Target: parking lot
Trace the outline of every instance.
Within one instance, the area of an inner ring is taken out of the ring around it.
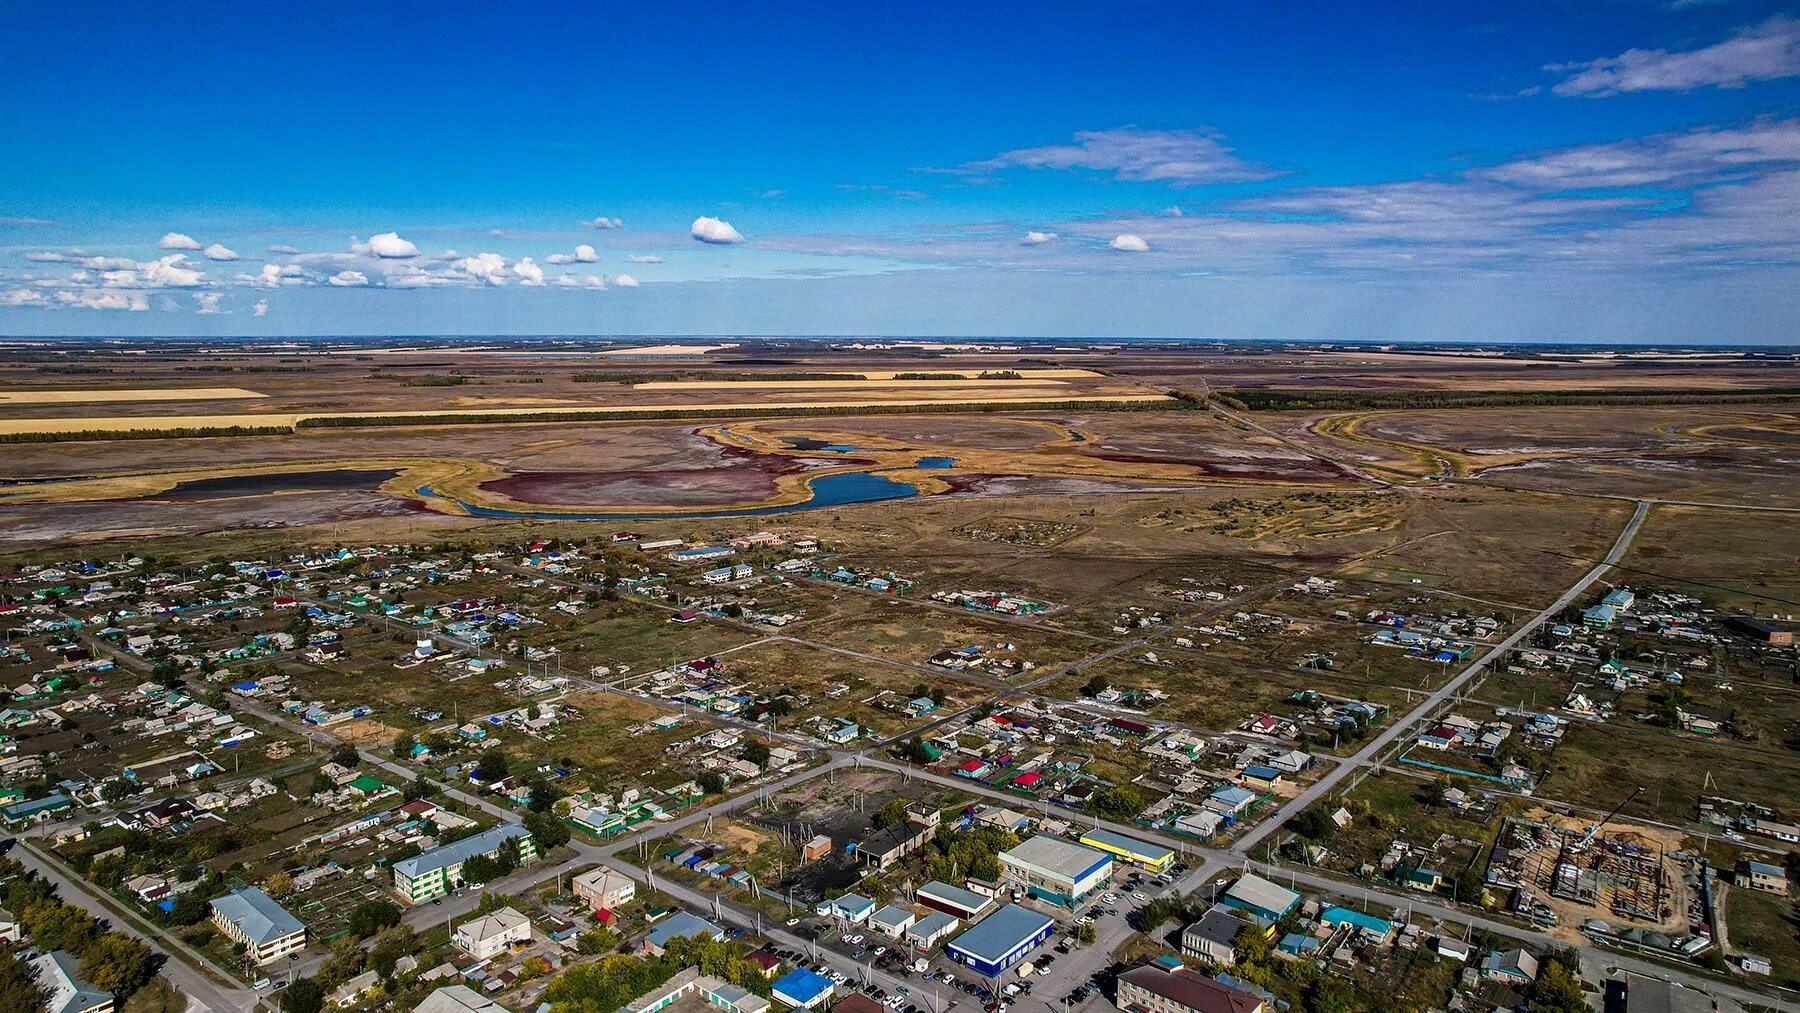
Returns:
[[[1037,1009],[1037,1002],[1055,1010],[1111,1010],[1112,947],[1135,931],[1127,917],[1159,894],[1168,891],[1188,869],[1178,865],[1159,877],[1131,869],[1123,871],[1118,882],[1072,912],[1026,903],[1059,919],[1056,931],[1025,960],[990,981],[944,956],[942,950],[926,954],[863,926],[844,926],[836,920],[810,915],[789,920],[786,928],[810,941],[805,951],[776,945],[769,950],[788,962],[808,968],[834,981],[840,989],[858,990],[898,1013],[943,1013],[951,1009],[1005,1011],[1022,1003],[1026,1009]],[[856,962],[862,973],[847,973],[831,966],[824,953]],[[1098,943],[1082,944],[1075,937],[1081,925],[1093,926]]]

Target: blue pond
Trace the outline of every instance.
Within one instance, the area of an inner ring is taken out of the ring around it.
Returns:
[[[850,472],[817,477],[807,484],[812,497],[803,502],[784,506],[691,513],[676,512],[606,513],[578,514],[504,510],[482,507],[437,494],[428,486],[417,489],[419,496],[452,500],[473,516],[487,517],[556,520],[626,520],[699,519],[780,514],[837,506],[897,499],[915,495],[918,491],[912,486],[870,473]]]
[[[924,470],[931,470],[946,469],[954,467],[957,459],[946,457],[923,457],[917,461],[915,467]]]

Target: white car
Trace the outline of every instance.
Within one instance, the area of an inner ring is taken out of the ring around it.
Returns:
[[[787,920],[785,924],[789,927],[797,926],[802,919],[795,917]]]
[[[1148,899],[1145,894],[1141,892],[1132,892],[1132,898],[1140,902]]]
[[[845,937],[845,941],[853,945],[860,945],[864,940],[864,936],[861,934],[854,935]]]

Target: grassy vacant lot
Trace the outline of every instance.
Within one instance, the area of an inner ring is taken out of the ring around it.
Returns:
[[[1715,794],[1774,807],[1789,816],[1800,813],[1800,761],[1767,750],[1753,750],[1685,735],[1679,736],[1616,722],[1608,725],[1574,724],[1550,759],[1551,774],[1537,791],[1540,797],[1611,809],[1637,785],[1646,786],[1646,793],[1625,809],[1624,816],[1644,816],[1681,824],[1692,823],[1700,794]],[[1709,773],[1714,786],[1703,787]]]
[[[638,603],[615,601],[598,603],[573,622],[559,627],[535,627],[520,638],[522,643],[543,647],[554,646],[562,650],[561,665],[580,673],[596,665],[629,665],[635,671],[648,671],[684,661],[714,655],[757,639],[754,633],[720,623],[705,621],[684,624],[668,622],[670,613]]]
[[[808,637],[845,648],[864,651],[912,664],[922,664],[939,651],[980,644],[990,649],[1002,642],[1015,644],[1015,650],[997,656],[1031,662],[1041,671],[1078,661],[1097,652],[1097,646],[1092,640],[1025,625],[987,619],[972,611],[965,615],[896,602],[867,619],[838,620],[809,628]]]
[[[944,694],[946,710],[955,710],[986,694],[985,690],[946,678],[931,676],[788,641],[772,641],[733,652],[729,658],[729,680],[748,684],[756,692],[771,694],[785,689],[810,700],[781,721],[784,728],[792,728],[811,717],[847,718],[885,738],[932,721],[933,716],[911,719],[899,708],[917,695],[917,688]],[[850,691],[831,700],[824,695],[827,686],[847,685]]]
[[[1750,953],[1768,958],[1773,965],[1773,977],[1779,983],[1789,987],[1800,984],[1800,917],[1792,900],[1745,888],[1728,888],[1725,905],[1728,937],[1733,950]]]
[[[1752,610],[1760,614],[1795,612],[1800,596],[1800,515],[1746,511],[1726,511],[1664,505],[1654,508],[1622,565],[1622,581],[1634,578],[1701,597],[1722,611]]]
[[[666,752],[670,744],[693,736],[706,726],[690,721],[670,731],[648,731],[633,735],[627,729],[669,712],[646,702],[610,694],[590,693],[569,697],[564,703],[579,710],[580,716],[559,724],[553,741],[542,743],[527,739],[507,744],[507,751],[521,760],[539,764],[551,756],[571,759],[589,775],[590,783],[598,789],[641,782],[665,789],[691,777],[680,765],[669,762]]]
[[[1159,688],[1171,697],[1147,713],[1153,719],[1172,721],[1210,731],[1228,731],[1246,719],[1267,712],[1287,713],[1295,710],[1284,702],[1298,690],[1311,689],[1326,693],[1348,695],[1392,706],[1402,701],[1401,695],[1378,687],[1336,685],[1328,673],[1278,667],[1218,662],[1199,652],[1157,650],[1159,657],[1175,662],[1170,665],[1153,665],[1138,661],[1136,653],[1088,665],[1039,688],[1045,695],[1067,699],[1082,699],[1082,687],[1097,675],[1119,690]]]

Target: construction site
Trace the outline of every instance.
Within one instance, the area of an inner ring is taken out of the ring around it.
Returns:
[[[1543,926],[1580,925],[1600,914],[1633,925],[1676,931],[1687,929],[1689,906],[1683,872],[1669,854],[1670,843],[1646,830],[1602,821],[1587,825],[1546,813],[1504,818],[1486,875],[1490,890],[1510,892],[1503,897],[1509,909]]]

